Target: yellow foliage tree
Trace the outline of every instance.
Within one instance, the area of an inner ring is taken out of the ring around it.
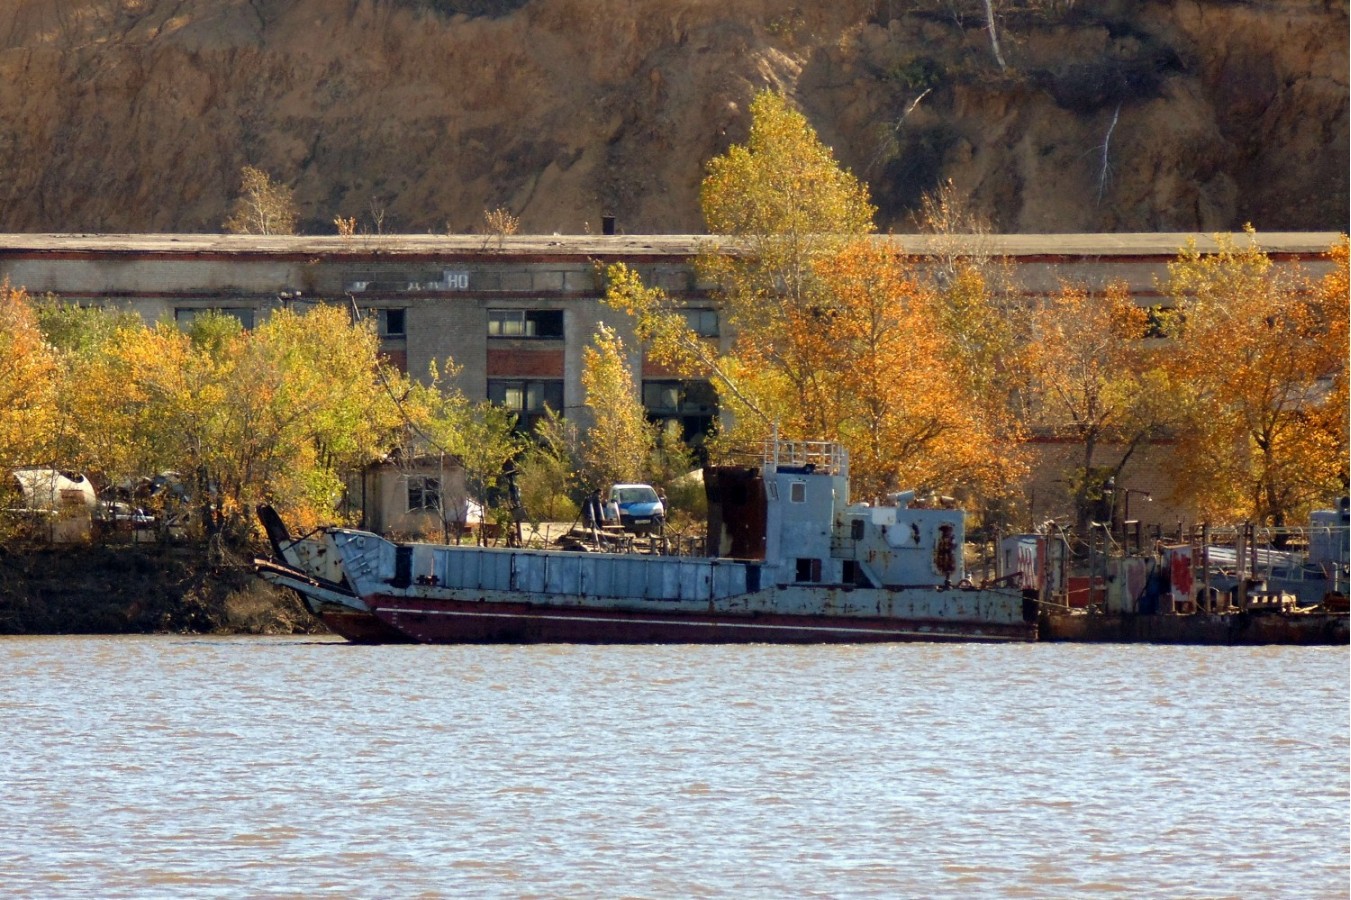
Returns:
[[[592,487],[600,488],[613,483],[635,482],[643,479],[656,436],[636,392],[632,372],[626,359],[623,341],[609,326],[601,325],[593,339],[593,345],[584,349],[582,382],[593,417],[593,425],[585,437],[582,455]]]
[[[284,185],[273,181],[268,172],[246,165],[241,171],[240,193],[223,225],[226,231],[237,234],[270,235],[289,235],[295,233],[296,221],[296,211],[293,191]]]
[[[331,517],[344,489],[344,476],[383,454],[400,419],[390,394],[404,390],[403,375],[382,364],[373,321],[353,323],[348,310],[336,305],[320,304],[303,313],[278,310],[252,332],[243,332],[236,365],[227,371],[226,437],[222,444],[222,471],[231,472],[243,506],[253,502],[256,491],[271,492],[275,501],[296,508],[295,518],[302,521]]]
[[[449,359],[441,368],[432,362],[426,381],[410,384],[402,407],[405,428],[399,455],[410,461],[426,456],[436,456],[443,464],[457,464],[463,469],[468,495],[485,510],[489,510],[489,495],[499,484],[505,471],[522,450],[525,441],[515,432],[515,414],[488,401],[473,401],[452,383],[461,370]],[[449,541],[456,526],[463,524],[461,499],[442,489],[439,500],[444,539]],[[481,542],[485,536],[481,528],[478,536]]]
[[[115,351],[119,344],[134,340],[145,327],[139,316],[132,312],[66,303],[55,297],[45,298],[36,305],[41,326],[57,353],[61,368],[60,420],[57,433],[61,456],[71,468],[89,474],[102,490],[160,471],[154,445],[159,433],[146,399],[125,359]]]
[[[1176,485],[1207,517],[1223,520],[1242,519],[1279,527],[1299,521],[1311,507],[1329,502],[1346,484],[1348,438],[1344,392],[1347,362],[1345,270],[1345,242],[1332,251],[1339,268],[1320,285],[1277,270],[1258,246],[1251,228],[1245,245],[1226,235],[1217,236],[1218,252],[1203,255],[1192,241],[1169,266],[1167,289],[1180,313],[1171,332],[1176,344],[1169,355],[1184,423],[1179,432],[1173,466]]]
[[[346,310],[321,304],[305,314],[280,309],[254,331],[245,331],[232,316],[199,316],[188,333],[169,323],[120,331],[105,360],[94,368],[86,410],[93,411],[100,385],[120,384],[118,399],[110,404],[109,415],[122,417],[129,457],[109,456],[105,466],[140,467],[141,472],[178,471],[206,530],[239,539],[252,528],[252,506],[266,499],[302,526],[333,519],[343,490],[343,476],[383,453],[397,417],[383,380],[399,375],[379,372],[378,339],[369,325],[352,325]],[[114,434],[115,425],[99,426]]]
[[[750,139],[711,162],[700,195],[710,230],[743,238],[730,252],[701,256],[700,271],[716,279],[718,300],[734,341],[727,355],[688,329],[675,302],[621,265],[607,269],[607,303],[632,315],[636,332],[651,359],[686,377],[709,377],[718,389],[722,413],[713,455],[777,434],[790,439],[837,439],[851,451],[856,491],[873,496],[910,484],[946,491],[958,485],[992,494],[1009,489],[1024,472],[1016,446],[1017,423],[1002,400],[987,400],[982,390],[998,381],[972,372],[973,360],[996,359],[1010,343],[981,319],[989,305],[943,306],[937,292],[872,234],[872,211],[864,186],[840,168],[807,123],[781,96],[766,91],[755,98]],[[960,326],[974,337],[959,354],[951,337]]]
[[[0,481],[8,484],[8,472],[17,467],[50,464],[55,441],[60,373],[56,355],[44,338],[28,294],[23,288],[12,288],[7,280],[0,284]]]
[[[1026,354],[1036,383],[1038,397],[1037,422],[1049,435],[1071,441],[1081,448],[1080,466],[1070,475],[1079,527],[1088,523],[1092,504],[1101,498],[1105,481],[1119,475],[1141,443],[1165,423],[1165,382],[1156,351],[1145,342],[1149,312],[1136,304],[1126,283],[1112,283],[1100,297],[1079,286],[1066,284],[1033,314],[1033,337]],[[1124,447],[1107,465],[1100,465],[1099,450],[1107,443]]]
[[[756,95],[750,107],[752,121],[747,142],[710,161],[699,198],[709,232],[741,238],[730,252],[704,253],[699,260],[700,275],[715,282],[727,327],[755,344],[759,357],[773,367],[774,377],[792,387],[796,403],[806,402],[812,365],[792,355],[787,329],[790,318],[830,304],[815,270],[816,261],[831,256],[856,237],[873,232],[873,212],[866,186],[837,163],[830,149],[822,144],[807,120],[782,94],[767,90]],[[737,420],[742,429],[768,434],[765,424],[786,414],[783,408],[763,410],[754,420]]]

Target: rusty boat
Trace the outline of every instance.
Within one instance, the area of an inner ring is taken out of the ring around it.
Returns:
[[[1251,525],[1220,530],[1204,526],[1147,547],[1123,545],[1095,556],[1088,576],[1071,577],[1071,555],[1063,531],[1006,537],[1000,559],[1004,579],[1024,586],[1040,607],[1039,640],[1050,642],[1179,644],[1184,645],[1342,645],[1351,644],[1351,624],[1346,595],[1348,531],[1345,517],[1316,520],[1305,530],[1310,550],[1303,554],[1266,548]]]
[[[406,643],[410,640],[382,622],[350,588],[341,569],[338,555],[330,537],[322,531],[300,536],[292,536],[280,517],[270,505],[262,504],[256,510],[272,548],[274,559],[254,559],[255,572],[264,580],[276,586],[290,589],[299,597],[305,608],[331,631],[353,643]]]
[[[843,643],[911,641],[1024,642],[1037,640],[1036,607],[1018,588],[974,586],[963,569],[964,514],[960,509],[919,507],[910,494],[897,494],[882,506],[850,502],[847,453],[835,443],[770,441],[751,464],[705,469],[710,514],[705,557],[393,542],[367,531],[331,527],[316,538],[337,567],[321,580],[283,558],[259,569],[261,577],[309,594],[312,609],[348,627],[360,620],[360,640],[371,641],[384,634],[422,643]],[[342,588],[343,596],[320,595],[315,586]]]

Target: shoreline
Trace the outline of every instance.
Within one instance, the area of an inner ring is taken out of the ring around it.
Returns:
[[[63,547],[0,548],[0,636],[26,635],[211,634],[265,635],[328,634],[328,630],[310,615],[291,592],[270,587],[257,578],[250,563],[242,557],[212,559],[205,544],[98,544]]]

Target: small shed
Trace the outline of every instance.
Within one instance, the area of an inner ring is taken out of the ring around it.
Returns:
[[[419,537],[440,541],[448,531],[452,535],[465,533],[481,525],[482,507],[468,497],[463,469],[457,461],[435,457],[420,457],[415,459],[388,459],[369,466],[361,473],[359,482],[351,493],[352,500],[361,506],[363,528],[383,535]]]

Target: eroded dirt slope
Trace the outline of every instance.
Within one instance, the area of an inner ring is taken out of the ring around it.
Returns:
[[[484,209],[505,206],[520,216],[522,231],[578,233],[612,213],[627,233],[701,231],[696,192],[704,160],[745,135],[747,101],[756,88],[773,84],[791,94],[844,163],[871,183],[882,227],[909,230],[920,193],[949,177],[999,229],[1012,231],[1221,230],[1251,222],[1262,230],[1343,230],[1348,219],[1348,3],[1287,0],[1139,2],[1003,2],[998,34],[1005,68],[997,62],[977,3],[964,0],[797,0],[9,0],[0,11],[0,231],[217,231],[247,163],[262,167],[295,189],[305,232],[332,233],[335,214],[357,216],[368,230],[465,232],[481,228]]]

